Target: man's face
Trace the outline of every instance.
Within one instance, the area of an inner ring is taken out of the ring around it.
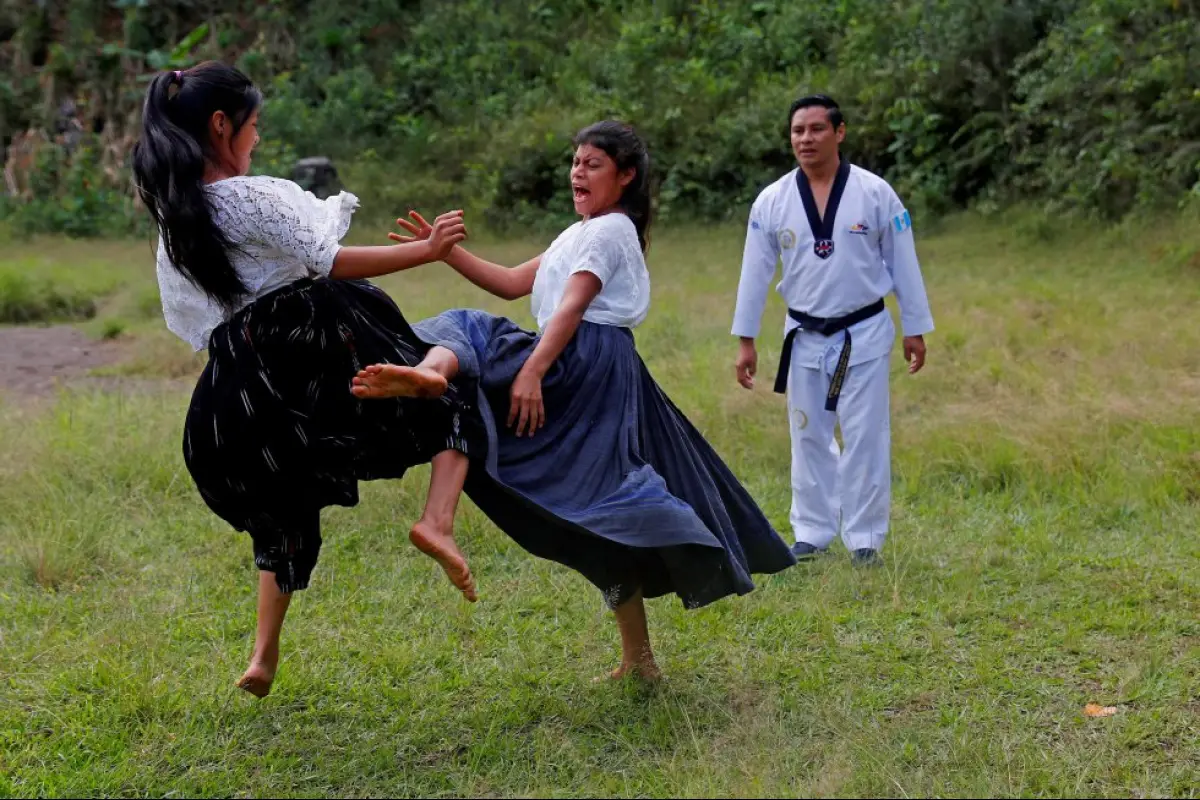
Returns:
[[[792,118],[790,135],[794,154],[799,164],[804,167],[822,166],[838,161],[839,146],[845,136],[845,123],[841,124],[835,129],[829,119],[829,110],[821,106],[810,106],[796,111]]]

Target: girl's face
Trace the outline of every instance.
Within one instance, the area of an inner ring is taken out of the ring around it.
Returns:
[[[210,131],[219,167],[231,176],[243,176],[249,173],[253,152],[259,141],[258,128],[259,111],[255,110],[235,134],[231,118],[219,111],[214,114],[210,124]]]
[[[625,188],[634,178],[636,171],[632,168],[619,172],[615,161],[604,151],[591,145],[585,144],[576,149],[570,174],[575,211],[585,218],[605,212],[617,205]]]

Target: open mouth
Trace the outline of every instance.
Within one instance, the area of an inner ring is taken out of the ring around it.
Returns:
[[[589,190],[580,186],[573,186],[573,197],[575,202],[578,203],[582,202],[588,198],[591,194]]]

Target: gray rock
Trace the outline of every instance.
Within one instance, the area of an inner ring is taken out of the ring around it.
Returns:
[[[304,189],[313,193],[316,197],[323,199],[338,193],[343,189],[335,167],[330,159],[325,157],[310,157],[297,161],[292,170],[291,179]]]

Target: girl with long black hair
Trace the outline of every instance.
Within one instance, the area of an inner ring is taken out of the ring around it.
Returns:
[[[453,516],[465,473],[458,460],[487,445],[475,402],[432,371],[416,371],[409,398],[364,404],[350,393],[351,378],[368,363],[418,365],[427,351],[389,296],[365,280],[439,260],[466,237],[461,211],[440,215],[423,241],[376,247],[341,246],[358,199],[346,192],[321,201],[288,180],[248,176],[262,94],[242,72],[224,64],[207,62],[186,70],[160,73],[151,82],[145,98],[141,136],[132,153],[138,192],[160,231],[157,270],[166,325],[196,350],[208,349],[209,361],[197,383],[186,418],[182,449],[186,464],[206,504],[233,527],[250,534],[260,575],[257,636],[251,664],[237,685],[260,697],[268,693],[278,665],[280,632],[292,593],[307,587],[321,547],[320,510],[329,505],[354,506],[358,501],[357,481],[399,477],[414,465],[433,461],[433,478],[424,517],[410,535],[414,545],[435,556],[470,601],[476,593],[466,564],[440,521]]]

